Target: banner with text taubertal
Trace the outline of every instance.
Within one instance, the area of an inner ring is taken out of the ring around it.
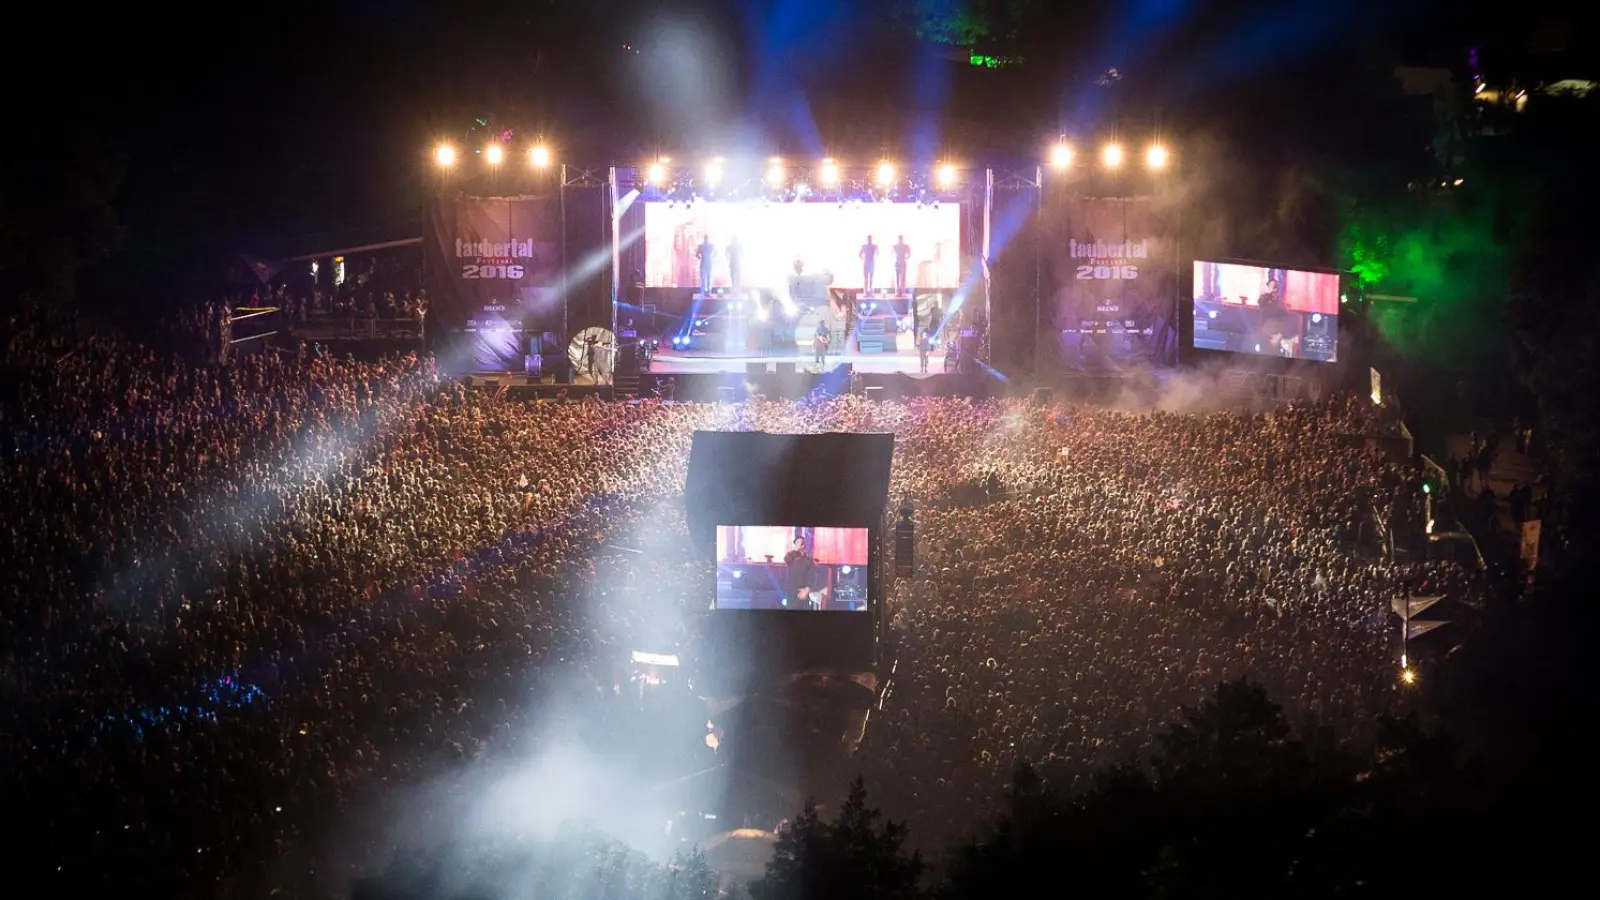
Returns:
[[[443,198],[430,205],[424,241],[424,276],[433,328],[471,339],[460,342],[471,351],[470,366],[477,371],[519,371],[541,332],[557,332],[564,343],[562,308],[559,205],[552,199],[539,197],[501,198]]]
[[[1166,216],[1152,200],[1136,198],[1071,198],[1056,212],[1056,223],[1045,250],[1048,283],[1053,294],[1057,330],[1088,335],[1149,335],[1170,312],[1175,288],[1173,236]]]

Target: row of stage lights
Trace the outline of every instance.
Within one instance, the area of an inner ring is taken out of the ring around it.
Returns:
[[[1050,151],[1050,166],[1058,171],[1072,168],[1078,162],[1075,148],[1064,139],[1055,144]],[[1164,144],[1156,143],[1146,147],[1144,158],[1146,168],[1153,171],[1161,171],[1167,169],[1171,162],[1171,153]],[[1122,168],[1126,161],[1126,150],[1120,143],[1112,142],[1104,145],[1100,151],[1099,160],[1104,169],[1115,170]]]
[[[1052,146],[1049,155],[1051,167],[1059,172],[1073,168],[1078,158],[1074,147],[1064,139]],[[658,188],[667,186],[672,177],[671,158],[663,157],[649,164],[646,173],[648,183]],[[1121,144],[1113,142],[1103,145],[1099,155],[1100,164],[1107,170],[1118,170],[1126,163],[1126,151]],[[1146,167],[1153,171],[1165,170],[1171,162],[1170,151],[1158,142],[1146,148],[1144,159]],[[841,166],[830,158],[822,161],[816,172],[822,187],[830,189],[838,187],[841,176]],[[789,177],[789,168],[781,157],[769,159],[765,181],[769,187],[782,187]],[[946,162],[936,166],[935,175],[938,186],[944,189],[954,188],[960,183],[960,171],[954,164]],[[704,182],[712,188],[720,184],[726,173],[726,159],[719,157],[706,163],[702,171]],[[879,161],[873,171],[878,186],[887,187],[897,182],[898,170],[893,161]],[[439,168],[452,169],[458,162],[458,153],[451,144],[441,144],[435,150],[434,159]],[[539,143],[528,151],[529,163],[536,168],[546,168],[552,164],[552,154],[548,146]],[[492,167],[502,166],[508,157],[505,146],[491,142],[482,151],[485,162]]]
[[[453,168],[458,163],[458,153],[454,146],[449,144],[441,144],[435,149],[434,160],[437,166],[443,169]],[[507,156],[506,146],[498,143],[490,143],[483,148],[482,153],[485,162],[492,167],[499,167],[505,163]],[[536,168],[545,168],[551,166],[553,158],[550,150],[546,145],[537,144],[528,151],[528,162]]]

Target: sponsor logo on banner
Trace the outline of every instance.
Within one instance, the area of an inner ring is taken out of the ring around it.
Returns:
[[[487,241],[458,238],[455,241],[455,255],[461,261],[460,278],[467,280],[522,280],[527,274],[528,261],[535,259],[535,242],[530,239],[511,238],[505,241]]]
[[[1114,280],[1137,280],[1140,268],[1136,261],[1149,258],[1149,239],[1116,242],[1082,241],[1073,240],[1069,241],[1069,256],[1075,260],[1087,260],[1076,265],[1076,279],[1093,281]]]

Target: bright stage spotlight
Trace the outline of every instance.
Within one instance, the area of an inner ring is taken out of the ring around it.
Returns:
[[[1124,153],[1122,147],[1118,144],[1112,143],[1105,146],[1102,152],[1102,162],[1108,168],[1115,168],[1120,167],[1123,161]]]
[[[839,169],[836,163],[831,160],[825,160],[822,165],[820,171],[820,178],[822,183],[825,188],[832,188],[837,186],[839,182]]]
[[[714,187],[719,183],[723,176],[723,167],[720,159],[714,159],[705,166],[704,176],[708,186]]]
[[[436,164],[443,168],[448,168],[453,166],[456,161],[456,152],[453,146],[446,144],[442,144],[436,148],[434,155]]]
[[[894,183],[896,173],[894,165],[888,161],[884,161],[879,164],[877,168],[877,181],[880,186],[887,187]]]
[[[492,166],[498,166],[504,161],[504,148],[499,144],[489,144],[485,149],[485,158],[487,163]]]
[[[766,174],[766,181],[769,186],[775,188],[781,187],[784,183],[786,179],[786,172],[780,160],[774,160],[769,167]]]
[[[653,186],[660,187],[664,186],[667,176],[667,170],[665,165],[661,162],[654,162],[648,167],[647,174],[648,180]]]
[[[546,167],[550,165],[551,161],[551,152],[549,148],[542,144],[534,146],[530,151],[530,160],[531,164],[537,167]]]
[[[955,187],[959,179],[959,174],[955,166],[950,164],[944,164],[939,169],[937,174],[939,187],[947,189]]]
[[[1162,169],[1166,167],[1169,161],[1169,152],[1165,147],[1159,144],[1155,144],[1148,148],[1146,155],[1146,163],[1149,168],[1154,169]]]
[[[1073,151],[1070,145],[1064,141],[1060,141],[1052,148],[1051,157],[1051,165],[1058,170],[1063,170],[1071,167],[1074,157]]]

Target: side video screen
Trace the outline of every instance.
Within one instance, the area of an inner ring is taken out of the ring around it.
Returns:
[[[766,526],[717,526],[718,567],[714,610],[778,610],[866,612],[867,607],[869,532],[866,528]]]
[[[1197,260],[1194,264],[1194,348],[1327,362],[1337,361],[1340,280],[1338,274],[1262,266]]]

